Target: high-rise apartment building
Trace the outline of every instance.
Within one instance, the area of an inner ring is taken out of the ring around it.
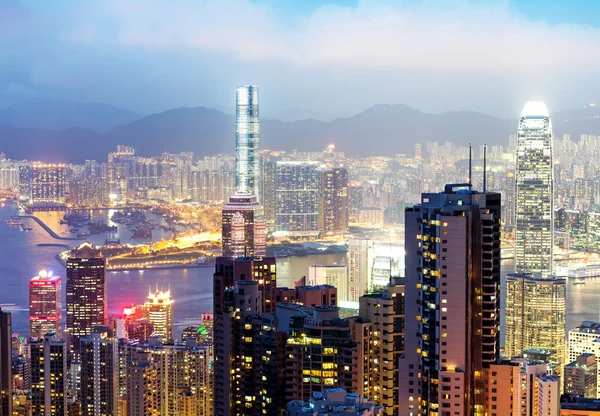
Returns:
[[[350,239],[348,243],[347,265],[348,269],[347,300],[351,302],[358,302],[360,297],[369,292],[372,286],[371,280],[373,260],[374,241],[365,239]]]
[[[160,338],[163,343],[174,339],[173,301],[169,290],[164,291],[159,289],[155,292],[149,292],[147,300],[144,306],[144,314],[153,325],[153,331],[152,335]]]
[[[0,307],[0,414],[5,415],[12,415],[12,395],[13,391],[12,384],[13,383],[12,376],[12,318],[11,313],[3,312]]]
[[[100,415],[117,415],[118,395],[118,342],[113,336],[112,331],[107,328],[97,326],[89,335],[80,339],[81,375],[81,414],[93,416]]]
[[[39,206],[43,207],[48,206],[62,205],[65,201],[65,175],[66,165],[62,164],[50,164],[38,162],[31,163],[30,178],[30,204],[35,207]]]
[[[363,359],[359,361],[362,366],[359,371],[363,379],[359,393],[383,407],[386,415],[398,415],[399,397],[398,391],[399,363],[400,356],[404,353],[404,313],[405,309],[404,282],[402,278],[392,278],[390,284],[379,293],[370,294],[361,297],[359,302],[360,306],[358,318],[351,319],[351,326],[354,340],[360,343],[360,349],[364,354]]]
[[[237,86],[236,97],[236,177],[235,181],[236,187],[236,193],[259,196],[259,188],[261,180],[260,146],[259,105],[258,86],[253,85]]]
[[[71,251],[66,263],[66,312],[67,316],[66,325],[70,339],[70,351],[79,353],[79,341],[81,337],[90,335],[96,325],[107,326],[107,290],[105,274],[105,260],[100,251],[93,247],[90,243],[84,242]]]
[[[528,102],[521,115],[518,128],[516,168],[516,271],[521,272],[546,275],[553,273],[553,242],[554,228],[553,191],[554,187],[552,129],[548,110],[542,102]]]
[[[532,348],[539,348],[554,351],[557,362],[549,364],[555,364],[557,373],[561,374],[564,364],[566,345],[566,279],[551,277],[545,278],[528,274],[509,274],[506,279],[505,345],[503,354],[509,358],[521,356],[525,350]]]
[[[406,230],[405,234],[406,260],[405,295],[405,352],[399,363],[399,414],[416,415],[481,415],[485,404],[483,371],[497,361],[500,355],[500,217],[501,198],[499,193],[482,193],[472,190],[470,184],[446,185],[444,193],[422,193],[421,204],[406,209]]]
[[[276,234],[281,236],[300,237],[317,237],[320,231],[319,220],[321,193],[321,170],[319,162],[285,161],[278,161],[276,167],[276,183],[275,188],[276,200],[275,204],[276,222]]]
[[[590,353],[583,353],[576,360],[568,364],[564,368],[564,393],[589,398],[597,398],[598,369],[595,355]]]
[[[325,285],[331,285],[337,289],[338,301],[347,301],[347,267],[344,265],[337,265],[312,265],[309,267],[308,282],[310,286]]]
[[[29,304],[30,336],[42,338],[50,331],[54,332],[58,338],[62,338],[62,301],[61,276],[53,276],[51,271],[41,270],[39,274],[31,279],[29,283]]]
[[[322,176],[321,203],[321,229],[327,233],[346,233],[348,226],[348,171],[344,168],[334,168],[334,169],[323,171]]]
[[[263,184],[263,193],[261,199],[261,201],[264,207],[264,215],[267,231],[271,232],[275,230],[275,201],[276,171],[276,162],[271,160],[266,160],[263,164],[263,172],[262,176]]]
[[[574,362],[583,354],[587,353],[592,354],[596,357],[600,357],[600,323],[588,321],[583,321],[581,325],[569,331],[568,336],[568,345],[567,362]],[[600,398],[600,383],[598,383],[596,394],[594,397]],[[597,374],[597,377],[600,381],[600,370]]]
[[[52,415],[67,415],[67,353],[66,342],[57,340],[56,335],[51,333],[45,335],[42,339],[32,341],[28,346],[28,353],[30,360],[31,382],[32,414],[49,416]]]

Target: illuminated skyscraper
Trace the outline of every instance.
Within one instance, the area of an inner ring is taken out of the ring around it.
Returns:
[[[29,283],[30,336],[42,338],[50,331],[54,332],[60,340],[62,337],[62,302],[61,277],[57,276],[53,276],[51,271],[41,270],[39,274],[31,279]]]
[[[236,102],[236,176],[235,180],[236,188],[236,193],[243,194],[258,195],[259,186],[261,178],[259,127],[259,108],[258,87],[254,85],[247,85],[237,87]]]
[[[516,271],[521,272],[546,275],[553,273],[553,235],[554,231],[553,190],[553,160],[552,127],[548,110],[542,102],[528,102],[522,113],[518,128],[517,156],[516,161]]]
[[[224,257],[237,257],[241,256],[246,257],[263,257],[266,253],[266,234],[265,223],[263,217],[263,208],[257,201],[255,196],[235,194],[231,196],[228,204],[223,207],[222,212],[222,253]]]
[[[527,274],[509,274],[506,279],[505,346],[504,354],[509,358],[521,356],[524,350],[532,348],[540,348],[555,351],[557,359],[556,370],[560,375],[564,364],[566,345],[566,280],[558,278],[542,278]]]
[[[322,173],[321,215],[322,229],[325,232],[338,233],[346,233],[348,226],[348,173],[346,169],[342,168],[335,168]]]
[[[350,239],[348,243],[348,252],[347,256],[348,274],[347,295],[346,300],[358,303],[360,297],[368,293],[371,283],[374,244],[372,240],[362,239]]]
[[[107,289],[105,275],[105,260],[100,251],[96,249],[88,242],[84,242],[72,251],[66,263],[67,274],[66,279],[66,303],[67,323],[66,327],[70,336],[70,348],[72,352],[79,353],[79,341],[81,337],[90,335],[96,325],[107,326]]]
[[[451,415],[483,415],[485,384],[482,372],[500,358],[500,230],[501,198],[499,193],[481,193],[471,190],[471,184],[446,185],[444,193],[422,193],[421,204],[408,208],[405,213],[406,223],[405,242],[406,254],[405,301],[405,352],[399,363],[399,414],[428,415],[445,415],[443,408],[451,409]]]
[[[41,339],[30,343],[28,347],[30,360],[31,382],[32,414],[37,415],[66,415],[67,365],[67,351],[65,341],[58,341],[55,335],[51,333],[46,335]]]
[[[49,206],[62,205],[65,201],[65,174],[66,166],[63,164],[49,164],[36,162],[31,165],[30,191],[31,189],[30,204],[33,206]]]
[[[147,301],[144,305],[145,313],[150,322],[154,323],[154,330],[153,335],[160,337],[163,342],[173,340],[174,334],[173,307],[173,301],[171,298],[170,290],[164,291],[157,291],[155,293],[149,292]]]

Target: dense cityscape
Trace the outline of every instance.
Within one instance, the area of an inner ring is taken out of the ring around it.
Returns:
[[[599,139],[595,136],[553,138],[550,112],[542,102],[528,102],[507,144],[475,148],[435,142],[414,144],[414,153],[365,158],[348,157],[333,145],[311,153],[260,149],[259,87],[239,86],[236,93],[235,153],[207,156],[184,153],[141,158],[131,146],[121,145],[104,160],[89,160],[82,164],[62,164],[0,158],[0,186],[5,205],[16,207],[4,226],[25,233],[38,228],[58,242],[56,260],[29,280],[28,328],[17,328],[9,303],[3,303],[0,319],[0,414],[6,415],[335,415],[584,415],[600,414],[598,367],[600,322],[584,321],[568,327],[567,287],[577,287],[600,275]],[[107,290],[108,274],[160,270],[172,273],[195,268],[212,268],[212,309],[196,310],[194,325],[175,325],[178,300],[168,287],[149,287],[143,304],[129,304],[116,314]],[[278,277],[278,261],[292,257],[312,258],[324,253],[342,254],[346,261],[297,269],[284,286]]]

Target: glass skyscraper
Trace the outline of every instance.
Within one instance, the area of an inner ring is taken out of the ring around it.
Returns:
[[[242,194],[252,194],[258,196],[261,168],[260,159],[259,136],[259,112],[258,87],[253,85],[247,85],[237,87],[236,102],[236,176],[235,180],[236,186],[236,192]]]
[[[545,275],[552,274],[553,254],[553,192],[552,131],[551,123],[547,107],[541,102],[528,102],[522,113],[518,128],[516,171],[516,271]]]

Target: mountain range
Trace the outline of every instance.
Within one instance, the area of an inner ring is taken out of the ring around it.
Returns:
[[[9,107],[0,111],[0,150],[10,158],[48,161],[81,162],[87,159],[106,160],[107,154],[121,144],[132,145],[140,155],[151,156],[166,152],[194,151],[197,155],[234,152],[235,117],[219,110],[202,107],[182,107],[143,117],[129,111],[102,104],[49,102]],[[326,122],[312,119],[290,122],[265,118],[261,119],[261,149],[318,151],[330,144],[352,156],[392,155],[399,153],[413,154],[415,144],[429,141],[452,142],[458,145],[507,144],[509,134],[516,134],[517,120],[499,118],[471,111],[446,112],[435,114],[423,112],[401,104],[381,104],[369,108],[353,116]],[[600,109],[596,106],[552,114],[555,138],[567,133],[576,139],[582,134],[600,134]]]

